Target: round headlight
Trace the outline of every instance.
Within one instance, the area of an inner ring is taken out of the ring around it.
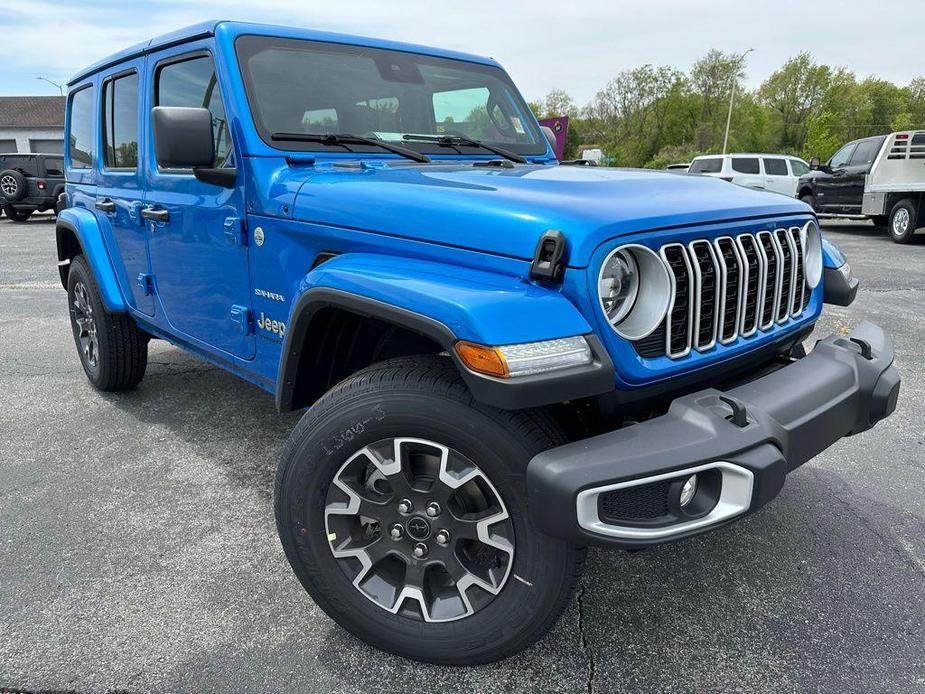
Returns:
[[[813,289],[818,285],[821,279],[823,270],[822,245],[821,233],[815,221],[809,221],[801,228],[801,242],[804,254],[804,267],[807,286]]]
[[[629,340],[638,340],[647,336],[655,330],[664,318],[670,301],[671,283],[667,268],[657,254],[644,246],[633,244],[620,247],[609,254],[601,267],[598,286],[601,307],[609,323],[618,334]]]

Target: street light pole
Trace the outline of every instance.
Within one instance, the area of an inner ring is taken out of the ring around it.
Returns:
[[[734,97],[736,86],[735,74],[730,94],[729,106],[727,116],[727,121],[725,131],[723,149],[722,153],[725,155],[727,151],[728,137],[730,128]],[[754,49],[750,48],[738,57],[737,64],[737,68],[742,64],[748,54],[754,51]]]
[[[58,88],[60,96],[64,96],[64,86],[49,79],[45,77],[41,76],[37,76],[36,79],[44,81]]]

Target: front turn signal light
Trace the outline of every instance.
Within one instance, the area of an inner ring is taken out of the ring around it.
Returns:
[[[475,372],[502,378],[508,378],[510,374],[504,358],[499,349],[465,341],[458,341],[455,346],[456,352],[463,363],[470,369]]]

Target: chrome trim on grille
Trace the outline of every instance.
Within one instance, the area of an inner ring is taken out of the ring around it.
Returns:
[[[811,292],[805,281],[804,246],[800,226],[718,237],[712,240],[696,239],[685,244],[678,242],[667,243],[659,249],[659,256],[669,269],[671,297],[665,321],[665,355],[673,359],[685,357],[693,350],[706,351],[718,344],[726,345],[799,317],[808,305]],[[686,317],[680,295],[682,282],[686,289]],[[713,295],[709,296],[709,279],[713,275]],[[701,340],[701,326],[710,328]],[[706,320],[712,320],[712,325],[706,326]]]
[[[669,243],[661,247],[659,254],[668,267],[671,286],[671,297],[669,306],[666,316],[666,355],[672,358],[680,358],[686,356],[691,350],[691,336],[693,327],[693,288],[692,284],[693,273],[687,251],[682,243]],[[674,270],[667,256],[667,251],[672,248],[679,249],[685,265],[688,291],[686,337],[684,350],[672,352],[672,321],[677,295],[677,282]]]
[[[691,258],[695,281],[692,295],[694,299],[694,316],[692,338],[692,344],[699,351],[705,351],[711,348],[716,344],[719,296],[719,268],[713,248],[709,242],[701,239],[690,242],[688,247]],[[701,321],[705,306],[702,298],[704,287],[704,271],[701,267],[701,262],[696,253],[696,249],[701,246],[705,248],[709,257],[707,261],[711,263],[714,274],[712,327],[709,339],[701,344],[700,337]]]

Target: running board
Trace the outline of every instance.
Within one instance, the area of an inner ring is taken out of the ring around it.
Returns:
[[[827,213],[817,213],[817,218],[836,219],[847,219],[859,221],[865,221],[871,218],[867,215],[855,215],[849,214]]]

